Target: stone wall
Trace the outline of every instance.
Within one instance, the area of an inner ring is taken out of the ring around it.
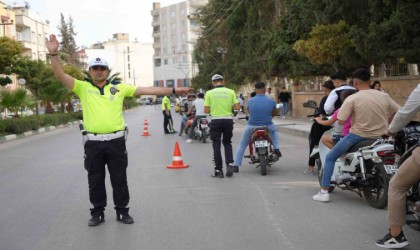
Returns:
[[[420,76],[403,76],[399,77],[376,78],[371,80],[380,80],[383,89],[390,95],[392,99],[396,101],[398,104],[403,105],[412,91],[420,82]],[[303,107],[303,103],[309,100],[313,100],[317,102],[318,105],[324,94],[323,92],[298,92],[292,91],[292,113],[293,117],[302,118],[313,113],[313,109]],[[420,120],[420,115],[417,115],[416,120]]]

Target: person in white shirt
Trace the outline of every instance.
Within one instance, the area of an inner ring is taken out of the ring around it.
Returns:
[[[342,91],[349,89],[355,90],[355,88],[347,84],[347,77],[344,72],[340,71],[337,72],[330,76],[330,78],[333,82],[335,87],[328,96],[328,97],[325,103],[324,108],[325,112],[329,115],[333,113],[336,110],[341,107],[342,102],[339,97]]]
[[[195,117],[191,126],[189,129],[189,138],[186,142],[191,144],[194,133],[195,126],[197,125],[197,121],[202,118],[206,118],[206,114],[204,112],[204,94],[202,93],[198,93],[197,98],[192,104],[189,110],[189,115],[195,108]]]

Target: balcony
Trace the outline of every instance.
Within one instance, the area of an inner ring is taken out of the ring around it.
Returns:
[[[151,15],[154,16],[159,16],[160,10],[161,9],[155,9],[151,11]]]
[[[158,32],[153,32],[153,37],[155,38],[159,38],[161,34],[160,35],[160,31],[156,31]]]

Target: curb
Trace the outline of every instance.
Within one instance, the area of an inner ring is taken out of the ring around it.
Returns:
[[[75,122],[70,122],[64,125],[52,126],[50,126],[37,129],[39,130],[34,130],[25,132],[22,134],[12,134],[4,136],[0,136],[0,143],[4,143],[15,140],[20,139],[26,138],[31,136],[40,134],[55,130],[59,128],[62,128],[71,127],[71,126],[80,124],[81,121],[73,121]]]

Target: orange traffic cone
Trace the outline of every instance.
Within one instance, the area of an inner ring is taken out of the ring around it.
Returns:
[[[149,125],[148,120],[146,118],[144,121],[144,125]]]
[[[183,163],[183,161],[181,157],[181,154],[178,142],[176,142],[174,152],[173,160],[172,165],[168,165],[167,168],[174,169],[183,168],[187,168],[190,166],[188,165]]]
[[[142,135],[140,136],[150,136],[152,135],[148,133],[148,130],[147,125],[144,125],[144,130]]]

